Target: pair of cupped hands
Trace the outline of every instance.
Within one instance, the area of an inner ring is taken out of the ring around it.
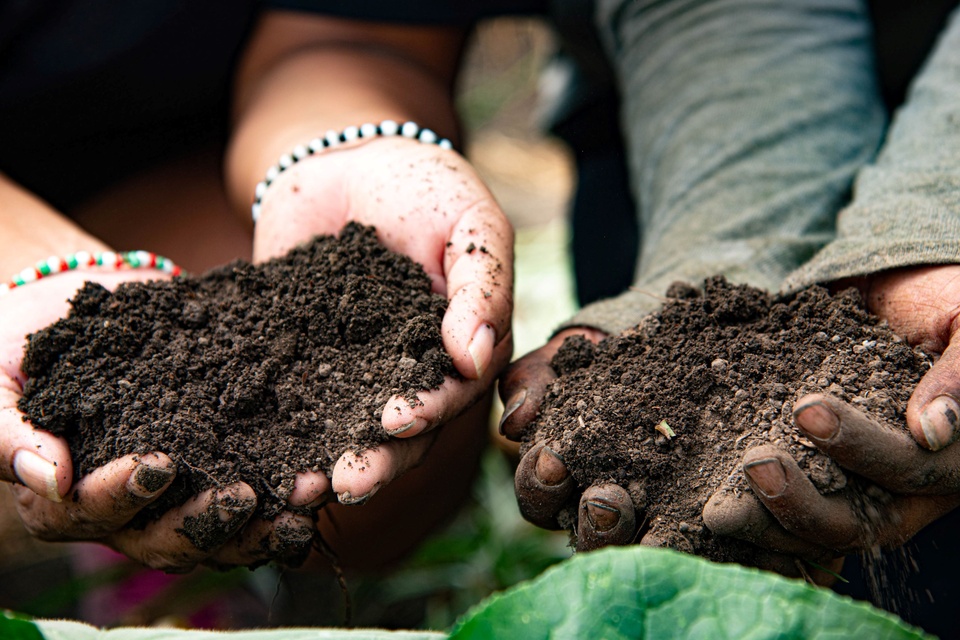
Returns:
[[[904,543],[924,527],[960,504],[960,446],[952,445],[960,429],[960,265],[907,268],[843,283],[860,288],[871,311],[888,322],[893,331],[937,359],[914,389],[905,412],[908,431],[889,429],[852,405],[828,395],[812,394],[799,398],[793,408],[794,423],[807,438],[842,467],[872,483],[867,492],[879,499],[867,518],[851,487],[830,496],[821,495],[790,454],[770,444],[750,449],[742,456],[742,468],[753,493],[719,490],[704,506],[703,521],[714,534],[738,538],[760,547],[756,558],[761,567],[825,584],[832,584],[846,554],[878,548],[890,548]],[[578,498],[576,549],[583,550],[635,542],[659,547],[662,542],[640,528],[644,519],[624,487],[608,483],[593,484],[578,495],[573,479],[549,442],[536,442],[521,459],[516,475],[516,490],[521,511],[529,521],[546,528],[556,528],[559,511]],[[500,379],[500,394],[505,407],[500,430],[509,438],[519,440],[535,417],[550,382],[556,377],[549,362],[567,336],[579,334],[597,342],[605,335],[594,329],[572,328],[558,333],[543,347],[513,363]]]
[[[554,336],[545,346],[508,365],[512,352],[512,228],[474,170],[458,154],[407,140],[382,140],[310,158],[289,168],[270,186],[254,236],[254,259],[265,261],[318,234],[335,234],[350,220],[375,226],[383,244],[422,263],[436,291],[450,301],[440,331],[461,378],[420,394],[415,407],[400,397],[391,399],[383,411],[382,427],[394,438],[375,450],[346,452],[330,474],[300,473],[288,501],[291,508],[270,521],[251,517],[257,502],[252,489],[243,483],[206,491],[141,529],[126,526],[138,511],[161,495],[178,472],[169,451],[122,457],[74,482],[69,449],[63,440],[31,427],[16,408],[25,380],[20,368],[25,337],[68,313],[67,299],[88,279],[112,288],[123,281],[159,278],[152,272],[70,272],[17,288],[0,299],[0,479],[12,483],[20,517],[31,534],[47,540],[97,540],[146,565],[169,571],[186,571],[202,563],[222,567],[274,561],[294,565],[305,557],[316,520],[309,514],[331,501],[359,505],[426,457],[439,427],[469,407],[487,392],[501,371],[500,394],[506,406],[500,429],[510,439],[521,440],[536,415],[547,386],[556,375],[549,362],[565,337],[579,332],[596,341],[604,335],[593,328],[570,328]],[[767,568],[793,574],[797,558],[831,567],[845,554],[875,546],[896,546],[960,503],[960,447],[953,446],[960,415],[960,338],[954,341],[960,304],[960,266],[935,266],[889,272],[858,281],[872,311],[888,320],[894,331],[940,358],[915,389],[906,413],[910,435],[882,427],[855,408],[827,395],[802,397],[795,405],[794,420],[807,437],[846,469],[869,480],[889,495],[877,517],[864,524],[849,495],[821,496],[789,456],[772,446],[746,452],[742,465],[754,494],[717,493],[704,507],[704,521],[715,533],[744,539],[764,549],[761,560]],[[556,513],[578,498],[573,480],[548,442],[536,442],[521,460],[516,473],[517,498],[524,516],[541,527],[556,527]],[[642,519],[623,487],[600,483],[581,492],[577,514],[578,550],[635,542],[656,545],[658,541],[638,534]],[[212,511],[219,515],[220,535],[201,549],[179,532],[186,518]]]

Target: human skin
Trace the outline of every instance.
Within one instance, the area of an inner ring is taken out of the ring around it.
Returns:
[[[255,505],[252,490],[243,483],[220,490],[231,497],[230,505],[214,492],[202,495],[138,533],[123,526],[156,495],[144,496],[135,476],[143,465],[173,478],[175,471],[164,452],[113,462],[83,480],[83,503],[77,503],[66,443],[31,428],[15,408],[23,381],[18,362],[25,333],[41,328],[66,311],[63,302],[79,286],[84,274],[59,275],[10,292],[0,303],[1,312],[26,321],[1,340],[5,360],[1,416],[12,429],[0,437],[0,480],[16,484],[19,514],[30,532],[45,539],[98,540],[151,567],[183,572],[202,562],[218,566],[257,564],[266,560],[297,563],[302,557],[279,557],[278,524],[318,530],[344,564],[379,566],[405,552],[464,500],[485,440],[486,396],[492,382],[512,353],[509,319],[512,308],[512,229],[470,166],[457,153],[401,139],[367,141],[304,161],[280,177],[265,198],[262,219],[251,239],[250,205],[255,185],[278,156],[328,130],[387,119],[412,120],[457,139],[449,91],[463,41],[461,31],[392,29],[278,12],[266,14],[253,36],[237,74],[234,133],[225,159],[227,189],[209,159],[188,159],[183,166],[162,167],[103,194],[73,213],[85,229],[7,180],[0,184],[0,233],[12,248],[0,260],[0,268],[12,273],[49,256],[117,247],[150,249],[180,261],[188,270],[201,270],[232,256],[266,260],[319,233],[336,233],[348,219],[376,225],[382,242],[424,264],[436,291],[451,299],[441,333],[463,379],[422,395],[418,408],[394,398],[385,410],[384,427],[397,438],[374,451],[347,452],[332,474],[300,474],[289,504],[313,510],[313,518],[286,512],[273,522],[247,520]],[[176,532],[185,517],[214,505],[222,507],[223,545],[200,551]],[[22,314],[34,301],[51,313]],[[377,198],[362,199],[373,184],[381,187]],[[43,442],[42,456],[32,456],[37,438]],[[364,469],[346,464],[357,457],[365,459]],[[466,252],[469,241],[487,251]],[[109,286],[130,275],[106,277]],[[126,214],[138,211],[136,225]]]
[[[886,321],[895,332],[938,358],[934,366],[926,373],[913,392],[906,411],[907,433],[889,431],[848,403],[818,393],[798,399],[794,413],[795,425],[815,444],[845,469],[868,479],[892,495],[875,517],[865,524],[847,495],[822,497],[789,454],[769,445],[745,452],[742,465],[754,494],[741,496],[718,492],[705,506],[703,520],[714,533],[744,539],[760,547],[762,566],[795,575],[797,558],[837,566],[842,556],[876,546],[891,547],[904,543],[924,527],[960,504],[960,476],[957,472],[960,449],[950,446],[958,436],[957,399],[960,395],[960,356],[957,351],[960,307],[960,265],[907,268],[845,283],[859,285],[870,310]],[[557,376],[548,364],[565,336],[582,333],[595,342],[605,334],[591,329],[569,328],[540,348],[515,362],[501,377],[500,394],[506,408],[500,428],[507,437],[519,441],[538,411],[548,383]],[[536,442],[521,461],[516,474],[517,497],[522,512],[538,526],[556,527],[555,514],[574,496],[575,489],[563,462],[550,448],[550,442]],[[603,484],[587,487],[580,497],[577,528],[579,550],[633,542],[638,526],[627,491],[617,485]],[[833,581],[831,573],[811,571],[810,576],[822,584]],[[659,542],[646,535],[639,543],[659,546]]]

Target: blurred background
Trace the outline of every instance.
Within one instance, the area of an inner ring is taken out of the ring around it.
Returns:
[[[204,627],[233,627],[286,625],[335,626],[344,624],[347,605],[352,626],[445,629],[463,612],[489,594],[539,574],[544,568],[569,556],[566,534],[538,530],[521,519],[513,493],[513,456],[508,447],[494,445],[488,451],[471,500],[448,527],[426,543],[412,558],[382,576],[345,575],[347,598],[334,571],[281,571],[269,567],[221,572],[199,570],[185,576],[143,576],[138,567],[95,546],[41,543],[28,536],[17,519],[9,490],[0,487],[0,606],[41,617],[69,617],[103,625],[152,624]],[[540,71],[555,48],[549,29],[536,20],[507,18],[483,22],[473,36],[458,91],[458,101],[467,134],[466,151],[516,228],[515,358],[543,344],[557,325],[572,314],[575,304],[567,246],[566,207],[573,185],[572,162],[565,147],[542,132],[537,121],[541,106]],[[495,434],[502,407],[497,403],[491,416],[491,434]],[[116,607],[118,592],[126,606]]]

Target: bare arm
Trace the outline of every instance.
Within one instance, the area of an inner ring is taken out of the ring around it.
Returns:
[[[28,192],[5,176],[0,173],[0,235],[4,240],[4,250],[0,255],[0,281],[5,281],[10,275],[52,255],[60,255],[81,250],[93,252],[107,250],[107,245],[89,234],[38,197]]]
[[[274,12],[266,14],[256,30],[238,71],[235,92],[236,123],[228,155],[227,178],[230,199],[246,219],[255,186],[280,155],[330,129],[341,130],[347,126],[390,119],[400,122],[412,120],[454,140],[458,130],[451,95],[453,82],[465,36],[460,28],[391,26],[289,12]]]

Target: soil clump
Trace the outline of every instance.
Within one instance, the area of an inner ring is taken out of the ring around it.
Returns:
[[[552,362],[560,377],[552,383],[523,451],[536,441],[548,441],[564,461],[581,491],[594,483],[613,482],[627,489],[638,510],[639,538],[649,531],[669,547],[723,561],[748,563],[756,548],[732,539],[713,536],[700,517],[705,503],[716,490],[750,491],[739,465],[745,450],[763,444],[773,444],[791,453],[822,494],[853,490],[868,503],[879,490],[841,469],[793,427],[792,412],[796,400],[807,393],[824,392],[850,402],[882,424],[904,431],[907,400],[932,359],[908,345],[866,310],[858,292],[851,289],[833,296],[822,287],[812,287],[790,296],[774,296],[749,286],[734,286],[720,276],[706,280],[701,291],[683,283],[672,286],[663,308],[633,329],[595,345],[579,336],[567,339]],[[576,504],[571,504],[560,515],[560,523],[575,534]]]
[[[415,403],[417,391],[439,387],[445,376],[457,376],[450,356],[443,349],[440,327],[447,300],[431,292],[431,281],[419,264],[380,245],[374,229],[350,222],[337,237],[322,236],[282,257],[259,265],[238,261],[195,277],[121,285],[112,293],[90,282],[72,300],[69,316],[30,336],[22,368],[28,377],[20,407],[35,426],[68,439],[77,479],[117,457],[133,453],[164,452],[176,462],[178,472],[172,486],[137,517],[141,525],[204,490],[243,480],[253,488],[259,501],[255,515],[271,518],[283,508],[297,472],[311,470],[330,474],[337,459],[347,450],[362,451],[389,440],[380,422],[384,402],[397,393]]]

